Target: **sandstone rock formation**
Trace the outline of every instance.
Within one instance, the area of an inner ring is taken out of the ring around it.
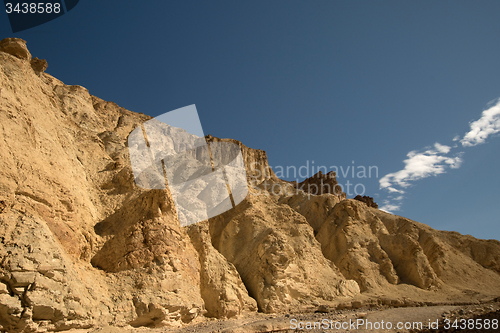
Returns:
[[[141,327],[182,326],[205,317],[226,318],[244,315],[252,311],[272,312],[295,311],[321,306],[355,306],[383,298],[389,304],[399,304],[410,299],[416,303],[479,300],[500,295],[500,242],[481,240],[451,232],[436,231],[425,225],[375,209],[358,200],[347,200],[344,193],[337,192],[335,175],[321,173],[297,185],[278,179],[269,167],[265,152],[247,147],[237,140],[206,137],[207,142],[233,142],[242,149],[249,185],[249,194],[237,207],[209,220],[181,228],[169,189],[142,189],[135,184],[127,143],[130,132],[150,119],[147,115],[132,112],[94,96],[81,86],[68,86],[45,72],[46,63],[33,59],[23,40],[7,39],[0,42],[0,143],[0,330],[14,332],[59,331],[108,325]]]
[[[210,230],[214,247],[235,265],[251,296],[255,298],[260,310],[266,312],[289,311],[300,304],[323,300],[334,300],[340,296],[353,296],[360,292],[355,281],[346,281],[335,266],[321,255],[320,245],[314,237],[313,231],[305,218],[288,206],[278,204],[271,198],[251,192],[246,200],[234,209],[210,220]]]
[[[0,41],[0,51],[6,53],[10,54],[22,60],[31,61],[31,54],[26,46],[26,41],[19,38],[6,38]]]
[[[276,180],[278,179],[269,165],[266,152],[262,150],[249,148],[240,142],[236,140],[232,139],[222,139],[208,135],[206,136],[207,142],[230,142],[238,145],[241,149],[243,154],[246,170],[246,172],[249,182],[253,182],[258,184],[262,182],[267,179],[272,179]]]
[[[200,268],[200,290],[207,312],[206,316],[218,318],[229,318],[240,314],[245,311],[257,311],[257,306],[256,301],[248,295],[247,289],[234,265],[230,262],[219,252],[212,245],[209,232],[208,224],[204,222],[189,226],[188,231],[191,241],[199,254]]]
[[[48,65],[47,61],[43,59],[39,59],[36,57],[31,60],[31,66],[35,72],[36,73],[38,74],[45,71],[47,69]]]
[[[374,202],[374,201],[373,197],[366,196],[356,195],[356,197],[354,197],[354,200],[357,200],[363,202],[369,207],[378,208],[378,204]]]
[[[335,194],[341,196],[345,199],[345,195],[342,191],[341,186],[337,186],[336,173],[333,171],[328,172],[327,174],[322,174],[324,172],[320,171],[311,177],[306,179],[302,182],[298,183],[296,187],[306,192],[316,195],[324,194],[328,193]]]

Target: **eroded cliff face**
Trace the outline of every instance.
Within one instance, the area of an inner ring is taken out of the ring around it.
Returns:
[[[277,178],[269,167],[265,152],[247,147],[235,140],[207,137],[208,142],[234,142],[241,148],[249,182],[249,194],[237,207],[209,220],[185,227],[180,227],[174,204],[168,190],[145,190],[135,185],[126,139],[132,130],[152,118],[132,112],[92,95],[84,87],[67,85],[46,73],[47,62],[32,58],[23,40],[9,39],[0,42],[0,326],[7,331],[50,331],[106,325],[159,326],[181,326],[203,316],[228,318],[254,311],[272,312],[295,311],[323,304],[334,306],[354,301],[367,302],[382,296],[397,303],[403,296],[416,302],[482,299],[500,295],[500,242],[479,240],[454,233],[436,231],[425,225],[369,207],[362,202],[345,199],[345,194],[332,192],[318,195],[300,190]],[[276,193],[272,185],[294,190]],[[336,179],[330,175],[327,181],[336,185]],[[304,183],[315,184],[318,179],[309,179]]]
[[[262,183],[264,180],[269,179],[278,180],[278,179],[269,165],[266,152],[262,150],[250,148],[246,146],[239,141],[232,139],[223,139],[207,135],[206,139],[208,143],[213,142],[230,142],[235,144],[239,146],[242,152],[243,158],[244,160],[247,178],[249,183],[258,184]]]

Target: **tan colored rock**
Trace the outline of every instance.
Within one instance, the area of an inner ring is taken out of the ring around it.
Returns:
[[[4,200],[0,200],[0,214],[4,212],[3,211],[7,208],[7,204]]]
[[[36,57],[32,59],[31,60],[31,66],[35,72],[37,74],[45,72],[45,71],[48,67],[48,64],[46,60],[44,59],[39,59]]]
[[[6,38],[0,41],[0,52],[4,52],[12,55],[22,60],[31,61],[31,55],[29,51],[26,46],[26,41],[22,39],[18,38]]]
[[[6,304],[14,304],[14,299],[20,302],[24,315],[21,319],[16,313],[9,310],[3,318],[2,325],[11,329],[42,320],[51,320],[55,321],[76,315],[82,321],[88,320],[99,317],[104,321],[113,319],[108,313],[107,301],[101,297],[106,294],[106,289],[101,287],[103,282],[97,275],[93,279],[92,284],[85,282],[81,268],[77,268],[56,240],[47,226],[39,218],[27,217],[21,217],[16,213],[10,212],[5,218],[6,222],[0,228],[0,233],[2,237],[2,247],[11,254],[4,259],[1,269],[9,273],[9,279],[4,278],[14,294]],[[45,273],[49,272],[48,267],[57,268],[57,273],[50,278],[40,273],[39,269]]]
[[[6,284],[2,283],[0,283],[0,294],[9,294],[9,291]]]
[[[398,216],[386,213],[377,209],[369,208],[371,212],[380,218],[393,238],[400,238],[408,248],[407,253],[411,256],[406,258],[409,266],[413,265],[413,271],[422,276],[422,284],[428,284],[435,279],[434,274],[439,280],[432,285],[446,292],[450,287],[462,293],[473,293],[477,295],[483,295],[487,293],[500,294],[500,275],[493,269],[487,269],[480,263],[484,257],[478,256],[477,260],[453,247],[455,243],[448,238],[451,233],[435,230],[426,225]],[[461,243],[469,243],[469,248],[481,247],[488,243],[493,257],[500,249],[500,242],[480,240],[470,236],[465,236],[455,233],[456,240],[461,239]],[[402,252],[400,241],[396,241],[395,253]],[[426,257],[430,269],[429,269],[422,256]],[[419,258],[422,258],[420,262],[423,266],[419,266]]]
[[[108,102],[90,96],[85,88],[78,86],[68,86],[44,73],[39,76],[33,71],[26,71],[18,59],[0,51],[0,84],[3,88],[0,103],[2,128],[0,136],[7,145],[0,153],[0,197],[6,204],[2,213],[0,255],[2,262],[0,270],[15,293],[14,300],[24,298],[28,301],[22,309],[27,317],[28,324],[46,320],[58,320],[53,329],[68,329],[108,323],[125,324],[138,318],[132,301],[134,296],[148,295],[150,303],[157,304],[172,313],[177,311],[176,320],[189,322],[194,316],[190,311],[202,312],[203,304],[199,291],[199,261],[187,235],[178,236],[179,226],[174,227],[172,239],[181,239],[177,247],[170,245],[171,251],[164,245],[171,240],[163,237],[169,220],[175,213],[134,219],[138,214],[128,216],[128,230],[141,230],[142,235],[150,238],[143,248],[128,254],[124,259],[132,273],[121,274],[111,268],[107,274],[91,266],[90,261],[97,253],[106,254],[106,245],[111,236],[100,236],[94,229],[95,225],[120,215],[120,207],[142,199],[155,198],[154,193],[137,190],[131,195],[135,188],[130,167],[125,165],[128,150],[125,144],[128,133],[150,117],[133,113]],[[2,326],[12,329],[22,321],[13,313]],[[162,255],[171,258],[156,268],[155,260],[161,260]],[[110,141],[104,133],[117,133]],[[111,164],[117,165],[113,170],[107,167]],[[112,257],[119,263],[121,256]]]
[[[179,316],[179,314],[174,314],[171,319],[168,311],[160,305],[153,303],[146,304],[138,300],[137,299],[134,303],[137,310],[137,318],[130,323],[131,326],[136,327],[144,326],[152,328],[156,327],[171,326],[170,323],[175,323]],[[180,326],[179,324],[176,326]]]
[[[333,261],[346,278],[353,279],[357,281],[362,291],[385,285],[386,283],[397,284],[399,279],[388,255],[381,247],[376,234],[387,234],[386,228],[380,220],[366,214],[362,203],[352,200],[345,200],[336,205],[319,230],[316,237],[322,245],[322,250],[325,257]]]
[[[3,328],[3,330],[12,329],[22,321],[21,316],[24,309],[23,308],[20,299],[16,296],[11,296],[7,294],[0,294],[0,316],[1,320],[0,324]]]
[[[436,231],[425,225],[369,207],[356,200],[346,200],[337,204],[321,227],[316,237],[322,245],[323,254],[334,262],[346,278],[355,279],[359,284],[362,291],[378,291],[395,292],[394,286],[400,289],[399,293],[409,292],[406,286],[411,285],[424,290],[441,290],[445,294],[453,294],[458,295],[466,290],[473,290],[477,295],[491,292],[495,294],[500,292],[500,276],[492,270],[484,270],[481,265],[466,255],[455,250],[448,242],[453,242],[447,232]],[[494,249],[495,242],[476,240],[469,236],[456,235],[456,239],[461,238],[475,244],[487,244]],[[421,294],[421,300],[427,299]]]
[[[257,149],[253,149],[246,146],[239,141],[232,139],[222,139],[208,135],[206,136],[207,142],[230,142],[236,144],[241,148],[246,169],[247,177],[250,183],[254,184],[258,184],[267,179],[271,179],[278,180],[278,179],[269,165],[266,152],[262,150]]]
[[[440,234],[442,241],[447,243],[484,267],[500,273],[500,242],[497,240],[480,240],[468,235],[462,235],[456,232],[446,232],[440,232]]]
[[[257,311],[257,302],[248,295],[248,291],[243,283],[239,274],[234,265],[227,261],[225,257],[212,246],[208,228],[208,224],[205,222],[192,225],[188,227],[188,232],[191,240],[199,255],[201,270],[200,280],[201,295],[204,301],[207,312],[207,316],[219,318],[229,318],[241,314],[246,311]]]
[[[314,239],[313,230],[304,217],[286,205],[279,205],[266,195],[258,195],[253,189],[245,200],[234,209],[210,220],[210,231],[215,248],[234,264],[251,295],[256,299],[260,310],[268,313],[288,311],[300,304],[311,304],[317,299],[333,300],[340,296],[353,296],[352,289],[342,289],[346,294],[341,294],[339,286],[345,280],[335,266],[321,255],[320,244]]]
[[[328,172],[327,174],[322,174],[324,173],[321,171],[312,176],[297,184],[295,186],[305,192],[316,195],[331,193],[339,196],[343,199],[345,199],[345,193],[342,192],[342,188],[338,184],[336,177],[336,173],[333,171]]]
[[[35,272],[31,271],[32,272],[12,272],[12,277],[10,283],[11,287],[26,287],[34,283],[35,281],[36,276]]]
[[[341,196],[332,194],[316,195],[311,195],[302,191],[300,191],[281,197],[279,203],[286,204],[299,213],[304,216],[313,229],[316,234],[331,212],[335,205],[345,199]]]

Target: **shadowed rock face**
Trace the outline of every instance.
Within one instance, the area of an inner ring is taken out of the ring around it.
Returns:
[[[0,51],[14,56],[22,60],[31,61],[31,55],[29,51],[26,46],[26,41],[22,39],[18,38],[6,38],[0,41]]]
[[[368,207],[377,208],[378,208],[378,204],[374,202],[374,200],[372,197],[366,196],[357,195],[354,199],[360,201],[360,202],[364,202]]]
[[[326,194],[328,193],[338,195],[345,199],[345,193],[342,192],[341,186],[337,186],[336,173],[333,171],[328,172],[327,174],[322,174],[324,172],[320,171],[313,176],[297,184],[295,187],[305,192],[316,195]]]
[[[270,168],[264,151],[252,149],[235,140],[206,137],[207,142],[233,142],[241,148],[250,186],[246,199],[234,208],[214,218],[181,228],[169,190],[149,190],[136,187],[130,162],[127,139],[131,131],[152,118],[135,113],[91,95],[82,86],[68,86],[45,72],[46,63],[32,58],[23,40],[7,39],[0,42],[0,142],[0,296],[0,329],[8,332],[60,330],[109,325],[125,325],[154,327],[186,325],[199,316],[227,318],[258,310],[265,312],[301,311],[318,305],[359,304],[384,295],[387,304],[400,304],[403,296],[416,302],[456,300],[467,301],[500,295],[500,242],[481,240],[451,232],[437,231],[423,224],[383,212],[357,200],[346,200],[344,193],[337,192],[335,175],[319,173],[296,186],[278,179]],[[273,185],[292,188],[290,192],[273,192]]]
[[[35,72],[35,73],[39,73],[43,72],[48,68],[48,64],[46,60],[42,59],[39,59],[36,57],[31,60],[31,66]]]

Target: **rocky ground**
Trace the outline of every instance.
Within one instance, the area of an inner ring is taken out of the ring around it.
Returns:
[[[149,332],[154,333],[158,332],[185,333],[210,333],[214,332],[227,333],[290,332],[310,332],[314,333],[333,332],[420,332],[424,333],[431,332],[494,332],[500,330],[500,326],[496,329],[473,329],[457,330],[452,328],[444,329],[445,319],[449,319],[452,324],[455,320],[470,319],[500,319],[500,301],[492,301],[466,305],[462,304],[452,305],[428,305],[416,307],[402,307],[392,308],[381,305],[356,309],[333,310],[322,307],[313,312],[307,313],[293,313],[272,315],[257,313],[247,316],[228,320],[208,319],[198,323],[194,323],[185,328],[169,329],[165,328],[155,329],[124,327],[105,327],[88,330],[72,330],[69,332],[80,333],[109,333],[128,332],[132,333]],[[346,323],[353,322],[357,324],[359,320],[364,320],[357,329],[335,329],[335,322]],[[297,328],[299,321],[305,324],[321,322],[324,328],[301,329]],[[384,323],[384,329],[366,329],[366,322],[377,323]],[[390,322],[394,328],[400,322],[415,327],[407,329],[387,329]],[[439,323],[439,329],[429,329],[430,323]],[[418,326],[421,322],[422,326]]]

